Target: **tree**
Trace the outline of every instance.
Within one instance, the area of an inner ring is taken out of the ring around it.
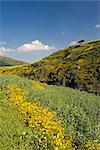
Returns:
[[[78,41],[78,43],[83,43],[84,41],[85,40],[82,40]]]

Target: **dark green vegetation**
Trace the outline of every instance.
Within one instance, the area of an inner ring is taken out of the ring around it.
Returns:
[[[0,64],[1,68],[3,66],[13,66],[17,65],[26,64],[25,62],[16,60],[14,59],[2,56],[0,56]]]
[[[37,62],[30,65],[26,65],[12,68],[0,68],[0,72],[2,73],[9,74],[14,74],[21,75],[19,76],[30,78],[28,79],[38,80],[45,83],[55,85],[60,85],[89,92],[92,93],[99,94],[100,92],[100,84],[99,80],[100,66],[100,40],[96,41],[94,41],[87,43],[79,45],[72,46],[64,49],[65,50],[60,50],[45,58],[40,61]]]
[[[8,85],[12,85],[15,84],[26,91],[25,95],[24,96],[27,100],[29,102],[33,102],[38,104],[43,107],[48,108],[49,111],[58,113],[57,114],[57,118],[55,118],[59,121],[62,121],[62,125],[65,129],[66,133],[72,135],[74,143],[78,148],[76,149],[85,150],[85,149],[92,150],[99,150],[99,146],[98,149],[93,146],[93,142],[92,145],[90,142],[90,147],[86,149],[86,144],[90,141],[97,140],[95,141],[99,142],[99,129],[100,123],[99,125],[100,114],[99,109],[100,111],[100,97],[93,94],[91,94],[73,89],[62,87],[44,85],[44,88],[40,90],[34,87],[33,85],[33,81],[15,76],[1,75],[0,78],[0,149],[3,150],[12,150],[18,149],[22,150],[23,149],[29,150],[29,144],[31,140],[35,141],[29,136],[28,137],[27,145],[24,140],[25,133],[27,133],[26,138],[29,132],[30,133],[31,133],[31,129],[25,126],[21,117],[15,107],[12,106],[9,100],[8,89],[7,90]],[[34,80],[34,84],[38,82],[35,82]],[[24,148],[27,147],[28,145],[28,148]],[[49,149],[52,150],[52,148]]]

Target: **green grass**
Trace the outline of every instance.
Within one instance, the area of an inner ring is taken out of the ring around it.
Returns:
[[[6,87],[7,86],[3,87],[4,86],[2,83],[0,93],[0,150],[9,150],[7,149],[12,150],[18,149],[20,148],[21,150],[21,146],[18,145],[19,141],[19,137],[22,135],[23,131],[24,129],[25,131],[25,126],[21,120],[20,121],[20,117],[18,111],[15,109],[13,107],[9,102],[6,95],[7,94],[6,89],[7,91]],[[1,76],[0,79],[1,80]],[[1,85],[1,81],[0,82]]]
[[[18,149],[23,150],[24,148],[25,150],[25,145],[24,140],[20,141],[20,136],[22,136],[23,131],[31,132],[29,128],[25,126],[24,122],[20,119],[20,116],[18,110],[13,107],[9,101],[8,98],[9,97],[7,89],[8,85],[15,84],[17,85],[26,91],[24,96],[27,101],[36,103],[43,107],[47,108],[49,111],[58,113],[57,114],[57,118],[56,116],[57,121],[61,121],[64,128],[66,132],[66,134],[70,134],[74,137],[73,138],[75,144],[78,145],[78,149],[84,150],[85,148],[85,144],[90,140],[99,140],[99,126],[100,126],[99,122],[100,114],[99,110],[100,106],[100,97],[93,94],[89,94],[89,93],[76,90],[64,87],[50,86],[43,84],[44,88],[40,90],[35,88],[33,85],[33,81],[15,76],[3,75],[1,75],[0,78],[0,131],[0,149],[5,150],[13,150]],[[34,81],[34,83],[38,84],[39,82]],[[32,148],[33,147],[29,148],[26,148],[28,150]]]

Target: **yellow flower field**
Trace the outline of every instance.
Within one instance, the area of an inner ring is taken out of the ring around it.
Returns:
[[[10,100],[14,107],[15,105],[22,116],[25,122],[28,127],[32,128],[33,131],[37,131],[42,134],[45,138],[49,138],[50,142],[53,146],[55,150],[74,150],[74,146],[72,138],[72,136],[65,135],[64,129],[61,125],[61,123],[57,122],[55,118],[56,118],[56,113],[48,111],[47,109],[40,106],[34,103],[28,102],[25,100],[23,94],[24,96],[25,91],[21,88],[16,85],[17,84],[13,84],[8,87],[10,95]],[[25,135],[26,133],[24,132],[23,134]],[[41,139],[40,142],[41,144]]]

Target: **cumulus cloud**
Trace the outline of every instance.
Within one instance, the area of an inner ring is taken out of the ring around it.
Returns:
[[[0,47],[0,55],[3,55],[4,53],[14,51],[14,50],[10,48]]]
[[[69,46],[72,46],[77,44],[77,42],[75,41],[71,41],[73,42],[69,43]]]
[[[100,24],[98,24],[94,27],[99,28],[100,28]]]
[[[45,44],[38,40],[35,40],[30,43],[24,44],[18,47],[17,50],[19,52],[28,52],[38,50],[50,50],[55,49],[55,47],[47,45],[48,44]]]
[[[50,46],[46,44],[45,44],[38,40],[35,40],[30,43],[24,44],[14,49],[10,48],[6,48],[3,46],[1,45],[3,44],[5,44],[1,42],[0,51],[0,55],[5,55],[9,53],[10,55],[10,52],[17,52],[18,53],[23,52],[21,53],[36,51],[40,50],[43,51],[53,50],[57,49],[53,46]]]

